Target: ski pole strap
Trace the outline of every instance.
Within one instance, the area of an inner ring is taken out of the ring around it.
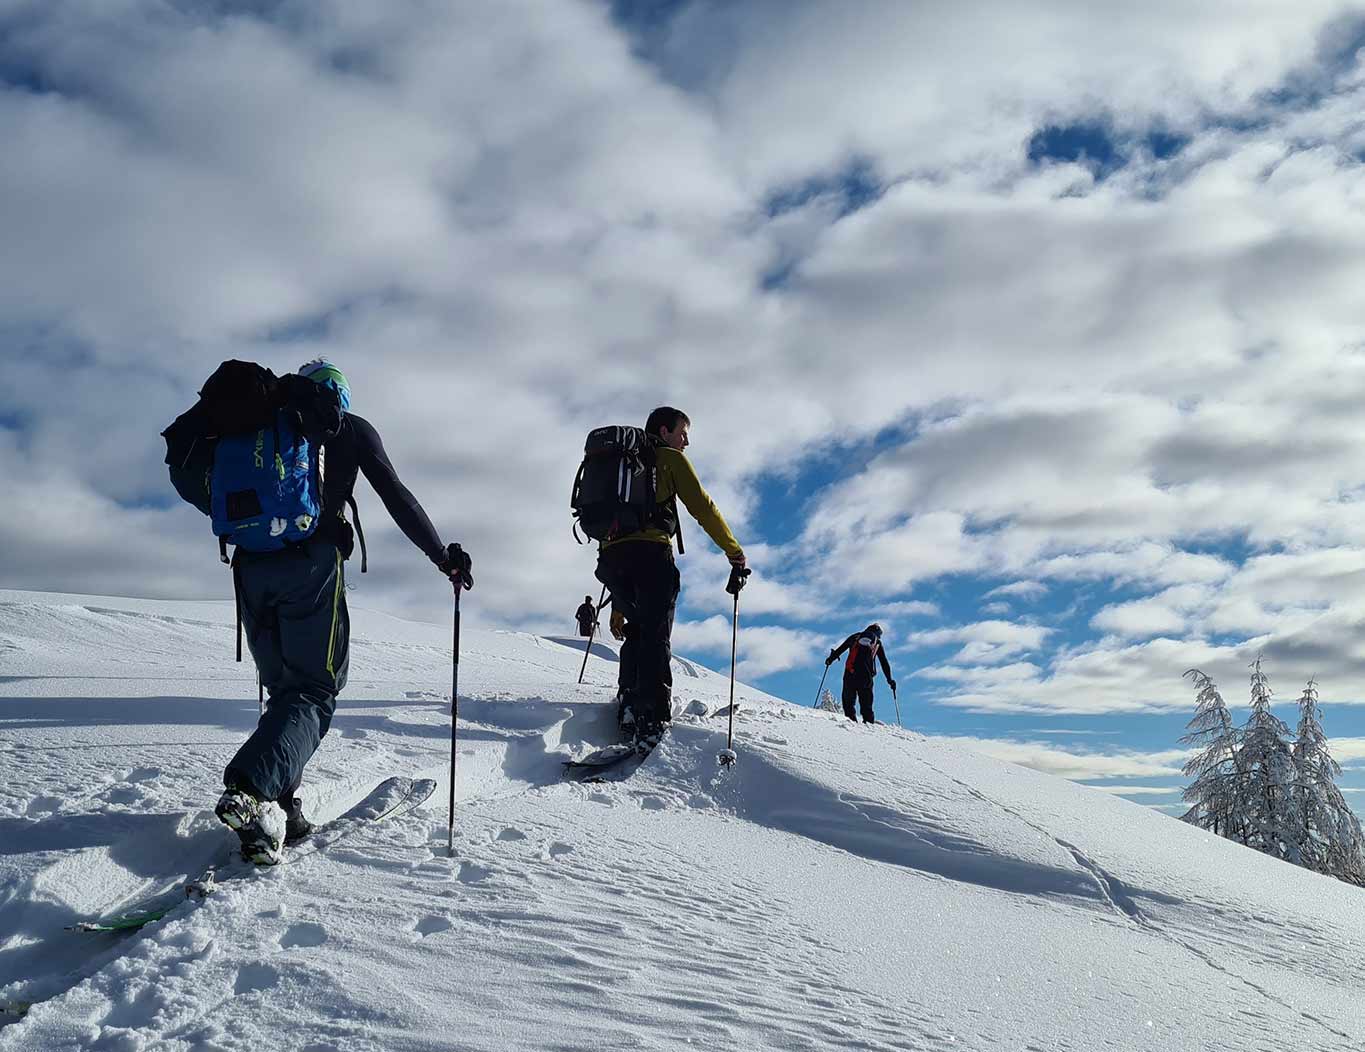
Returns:
[[[361,552],[361,573],[367,573],[367,555],[366,544],[354,495],[352,494],[347,496],[347,502],[351,510],[357,539]]]

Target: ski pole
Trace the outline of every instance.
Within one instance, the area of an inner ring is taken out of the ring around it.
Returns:
[[[734,603],[732,619],[732,652],[727,740],[727,746],[717,759],[722,767],[732,767],[738,759],[733,749],[734,697],[736,670],[739,595],[751,571],[747,568],[741,569],[736,568],[732,570],[727,589],[734,595]]]
[[[822,674],[819,687],[817,689],[816,699],[813,707],[818,707],[819,705],[823,690],[823,684],[827,675],[829,666],[827,663]]]
[[[454,585],[454,602],[452,664],[452,694],[451,759],[448,822],[448,855],[453,858],[453,833],[454,809],[456,794],[456,772],[458,705],[458,673],[460,630],[460,610],[461,586],[457,581]]]
[[[452,660],[452,696],[451,753],[448,822],[448,856],[454,858],[453,839],[454,810],[456,795],[456,768],[458,713],[458,674],[461,616],[460,603],[462,591],[473,587],[472,575],[469,571],[469,558],[458,545],[452,543],[447,549],[449,561],[459,570],[451,576],[454,593]]]
[[[594,618],[592,627],[585,648],[584,658],[580,671],[577,682],[581,685],[586,668],[588,658],[598,622],[597,614],[600,610],[605,602],[607,586],[604,584],[597,608],[594,612]]]
[[[263,689],[263,679],[260,671],[258,668],[258,697],[259,711],[260,715],[264,715],[266,706],[265,705]]]
[[[901,716],[898,703],[896,688],[892,685],[893,700],[895,703],[898,727],[904,728],[901,720]]]

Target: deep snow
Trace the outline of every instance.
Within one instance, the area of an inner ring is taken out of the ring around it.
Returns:
[[[464,630],[455,856],[445,856],[450,674],[449,629],[353,610],[352,679],[304,786],[310,813],[338,816],[391,774],[442,781],[425,809],[368,827],[297,864],[252,874],[130,936],[66,932],[74,920],[107,915],[229,859],[234,839],[211,818],[222,766],[257,718],[254,670],[233,662],[231,603],[164,602],[0,591],[0,1000],[26,1017],[3,1016],[0,1050],[429,1049],[1365,1049],[1363,892],[1252,853],[1121,799],[889,727],[867,728],[738,687],[737,768],[718,770],[725,720],[688,716],[630,781],[592,786],[562,781],[559,761],[608,740],[615,653],[599,643],[579,688],[580,641]],[[726,702],[729,680],[681,658],[674,668],[680,701]]]

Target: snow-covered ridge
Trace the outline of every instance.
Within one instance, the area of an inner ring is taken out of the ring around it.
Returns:
[[[426,810],[372,827],[303,862],[232,884],[130,937],[65,932],[74,919],[105,914],[215,863],[232,840],[209,816],[222,766],[256,719],[254,670],[234,662],[231,603],[177,603],[0,591],[0,1001],[34,1004],[22,1020],[0,1015],[0,1049],[571,1049],[776,1048],[1360,1049],[1365,1046],[1363,892],[1248,851],[1131,803],[892,728],[865,728],[739,686],[735,770],[717,769],[725,721],[685,717],[642,769],[623,784],[583,785],[561,781],[558,761],[607,739],[615,666],[609,645],[590,658],[584,686],[575,685],[582,644],[515,633],[463,632],[456,857],[445,857],[450,629],[354,610],[351,681],[304,788],[312,813],[337,816],[391,773],[443,780]],[[729,680],[681,658],[674,669],[678,697],[716,707],[728,700]]]

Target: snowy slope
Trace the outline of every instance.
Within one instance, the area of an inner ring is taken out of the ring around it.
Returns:
[[[299,863],[237,881],[132,936],[66,932],[75,919],[105,915],[226,859],[234,840],[209,815],[222,766],[256,720],[255,673],[232,661],[232,606],[0,592],[0,1000],[28,1014],[0,1016],[0,1050],[405,1049],[1365,1049],[1365,901],[1360,890],[1263,858],[1123,800],[890,728],[864,728],[739,687],[738,767],[717,771],[725,721],[687,717],[631,781],[593,786],[562,782],[558,761],[607,739],[615,654],[602,646],[578,687],[579,643],[466,629],[463,640],[456,857],[446,858],[449,629],[355,611],[351,683],[304,786],[311,813],[338,816],[391,773],[442,780],[425,809],[375,825]],[[680,699],[724,704],[729,681],[679,658],[674,675]]]

